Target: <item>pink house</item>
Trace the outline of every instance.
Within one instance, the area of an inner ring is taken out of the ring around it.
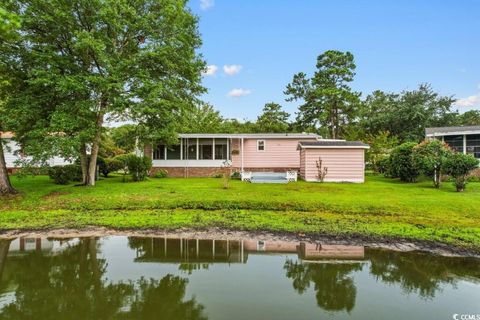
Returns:
[[[269,133],[265,134],[179,134],[179,144],[171,146],[161,144],[147,145],[144,151],[146,155],[152,157],[153,167],[152,172],[162,169],[167,171],[169,177],[203,177],[210,176],[218,172],[223,166],[230,166],[233,171],[241,172],[243,180],[252,181],[260,177],[279,182],[285,182],[296,180],[297,174],[302,172],[301,153],[300,146],[306,143],[314,143],[322,140],[317,134],[297,133]],[[345,161],[356,161],[355,167],[363,167],[363,156],[350,158]],[[360,182],[359,172],[351,172],[356,176],[352,176],[353,182]],[[340,158],[345,150],[336,150]],[[332,166],[332,172],[336,172]],[[303,165],[312,165],[305,163]],[[310,168],[306,171],[310,172]]]

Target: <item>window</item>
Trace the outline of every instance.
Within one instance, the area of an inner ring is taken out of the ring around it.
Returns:
[[[199,159],[204,160],[209,160],[213,159],[213,139],[199,139]]]
[[[265,140],[257,140],[257,151],[265,151]]]
[[[453,136],[445,136],[444,138],[444,142],[448,144],[452,149],[458,152],[463,153],[463,135],[455,135]]]
[[[468,154],[472,154],[475,158],[479,158],[480,160],[480,135],[467,135],[466,137],[467,151]]]
[[[226,160],[228,159],[227,148],[227,143],[228,143],[227,139],[215,139],[215,159],[218,160]]]
[[[156,160],[164,160],[165,158],[165,145],[159,144],[160,145],[156,145],[156,147],[153,151],[153,159]]]

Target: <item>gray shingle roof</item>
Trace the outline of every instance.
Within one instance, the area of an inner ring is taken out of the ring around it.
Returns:
[[[317,141],[300,141],[299,143],[299,147],[302,148],[326,148],[330,147],[345,148],[369,148],[369,145],[364,143],[360,141],[328,140],[324,141],[321,140]]]
[[[460,126],[442,127],[438,127],[426,128],[425,131],[426,135],[439,135],[457,133],[467,132],[478,131],[480,134],[480,126],[476,125],[478,126]]]

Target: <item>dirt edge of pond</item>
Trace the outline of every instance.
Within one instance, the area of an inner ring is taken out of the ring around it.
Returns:
[[[133,236],[144,237],[151,236],[173,238],[180,238],[228,240],[235,240],[248,239],[268,241],[295,241],[316,242],[324,244],[336,245],[353,245],[407,252],[410,251],[423,251],[443,256],[470,257],[480,258],[480,250],[460,247],[437,242],[397,238],[387,237],[368,237],[357,235],[339,235],[295,233],[263,231],[253,231],[233,230],[222,228],[194,229],[186,228],[163,230],[165,229],[118,229],[99,227],[87,227],[89,228],[73,229],[64,228],[54,229],[24,230],[0,230],[0,239],[5,239],[23,237],[69,238],[78,237],[123,236]]]

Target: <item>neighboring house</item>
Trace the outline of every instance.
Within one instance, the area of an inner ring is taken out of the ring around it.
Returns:
[[[452,127],[442,127],[426,128],[426,137],[430,139],[439,139],[447,143],[450,147],[458,152],[466,154],[472,154],[475,158],[480,159],[480,126],[456,126]]]
[[[179,134],[179,144],[172,146],[168,146],[161,144],[147,145],[144,151],[146,156],[152,157],[153,163],[153,172],[162,169],[167,170],[169,177],[202,177],[214,175],[222,166],[229,165],[234,170],[249,176],[248,173],[278,173],[295,172],[295,175],[302,172],[301,155],[302,146],[307,143],[327,142],[341,144],[346,142],[342,140],[326,140],[315,134],[297,133],[287,133],[279,134],[268,133],[264,134]],[[318,155],[323,155],[331,170],[325,181],[354,182],[364,182],[364,150],[369,146],[362,144],[343,149],[333,145],[329,148],[323,148],[321,152],[315,151],[307,151],[309,155],[308,159],[313,159],[314,153],[318,160]],[[315,181],[313,173],[316,169],[316,163],[310,162],[303,162],[304,171],[309,173],[305,178],[309,181]]]
[[[2,139],[5,159],[7,168],[9,172],[12,172],[19,168],[18,162],[24,160],[30,159],[21,152],[21,146],[13,139],[14,135],[12,132],[0,132],[0,139]],[[60,157],[53,157],[47,161],[47,164],[51,166],[61,165],[65,165],[71,163],[66,160]]]

